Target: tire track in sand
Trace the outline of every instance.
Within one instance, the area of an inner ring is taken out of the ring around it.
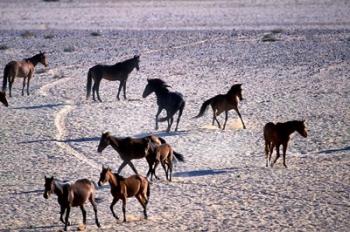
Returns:
[[[67,134],[65,123],[67,116],[70,112],[74,110],[75,107],[73,102],[70,100],[66,100],[63,108],[58,111],[55,116],[54,123],[56,127],[57,132],[55,137],[56,141],[55,143],[64,151],[81,161],[96,169],[98,169],[100,165],[94,161],[89,159],[84,155],[76,150],[66,142],[65,141]],[[44,96],[47,96],[50,89],[57,85],[70,80],[73,78],[71,77],[69,78],[63,78],[53,82],[47,84],[42,86],[39,90],[39,93]]]

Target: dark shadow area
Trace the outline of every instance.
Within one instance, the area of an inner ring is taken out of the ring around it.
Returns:
[[[84,142],[99,141],[100,139],[100,137],[84,137],[86,138],[69,139],[64,140],[50,139],[44,139],[32,140],[19,142],[16,144],[28,144],[33,143],[50,142],[61,142],[66,143],[73,142],[77,143]]]
[[[15,107],[11,108],[14,109],[37,109],[48,108],[52,108],[60,106],[63,106],[67,104],[61,103],[57,103],[55,104],[46,104],[33,106],[29,106]]]
[[[318,154],[330,154],[332,153],[346,151],[350,151],[350,146],[347,146],[347,147],[335,149],[323,150],[318,152]]]
[[[37,190],[23,191],[12,193],[16,195],[29,194],[41,194],[45,191],[43,189],[39,189]]]
[[[237,171],[239,169],[235,168],[225,168],[223,169],[210,169],[196,170],[184,172],[178,172],[174,173],[173,177],[194,177],[212,175],[216,175],[228,173],[233,173]]]
[[[161,137],[167,137],[179,135],[185,135],[189,133],[189,130],[185,131],[185,130],[181,131],[169,131],[171,132],[164,131],[145,133],[141,133],[133,135],[133,137],[139,138],[151,135],[153,135]]]
[[[13,228],[9,229],[8,231],[14,231],[12,230],[23,231],[47,231],[47,230],[51,231],[55,230],[56,231],[63,231],[64,226],[63,222],[62,225],[57,225],[59,224],[53,225],[44,225],[32,226]],[[4,232],[5,231],[7,231],[5,228]]]

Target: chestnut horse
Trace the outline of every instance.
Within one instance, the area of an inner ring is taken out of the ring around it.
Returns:
[[[122,207],[124,220],[122,221],[126,222],[126,199],[135,196],[142,206],[143,208],[144,218],[147,219],[147,205],[149,200],[150,194],[150,188],[149,183],[146,177],[139,175],[133,175],[129,177],[125,178],[121,176],[116,173],[112,173],[112,170],[109,168],[102,167],[102,171],[100,174],[100,178],[98,182],[99,187],[100,186],[108,181],[111,188],[111,192],[113,199],[111,204],[110,209],[113,215],[116,219],[120,219],[115,213],[113,208],[120,198],[122,201]]]
[[[27,95],[29,95],[29,89],[30,81],[33,76],[35,70],[35,66],[39,63],[43,64],[46,68],[48,65],[47,58],[45,52],[39,52],[41,53],[37,54],[30,58],[25,59],[21,61],[12,61],[7,64],[4,69],[3,83],[2,90],[4,92],[6,91],[7,83],[8,81],[9,83],[9,95],[11,98],[11,92],[13,83],[16,77],[18,77],[23,78],[22,95],[23,97],[24,93],[24,89],[27,81]]]
[[[99,88],[101,80],[104,79],[111,81],[120,81],[120,83],[117,95],[117,99],[120,100],[119,95],[123,87],[124,99],[126,99],[126,82],[129,75],[135,67],[139,71],[140,56],[135,55],[133,58],[126,60],[122,62],[119,62],[113,65],[104,65],[100,64],[96,65],[89,69],[87,79],[87,87],[86,91],[87,91],[86,99],[90,97],[91,88],[92,86],[93,98],[95,102],[95,92],[98,99],[101,103],[102,101],[99,94]],[[93,87],[92,84],[93,80],[94,82]]]
[[[0,92],[0,102],[2,103],[7,107],[8,107],[8,103],[6,97],[6,93],[4,92]]]
[[[82,179],[78,180],[73,184],[66,183],[58,180],[53,177],[49,178],[45,176],[45,185],[44,198],[47,199],[52,193],[56,194],[58,198],[58,202],[60,206],[60,219],[65,225],[64,229],[66,232],[69,221],[69,216],[71,207],[75,207],[79,206],[82,212],[83,216],[83,223],[86,227],[86,210],[84,209],[84,205],[88,200],[92,204],[95,215],[95,222],[98,227],[100,226],[97,215],[97,206],[95,200],[95,185],[90,180],[86,179]],[[63,220],[63,216],[66,210],[65,220]]]
[[[265,149],[266,167],[268,167],[269,162],[271,167],[273,166],[280,156],[280,152],[279,149],[281,144],[283,147],[283,165],[287,168],[285,160],[286,156],[286,152],[289,139],[290,139],[290,135],[296,131],[305,138],[307,137],[307,132],[306,127],[304,121],[290,121],[283,123],[277,123],[275,124],[271,122],[267,123],[264,127],[264,133],[263,131],[265,142]],[[276,147],[276,158],[271,165],[271,158],[273,151],[274,147]]]
[[[158,145],[166,142],[165,140],[159,137],[152,135],[141,138],[133,138],[129,137],[123,138],[113,136],[108,132],[103,132],[100,140],[97,151],[100,153],[108,146],[110,145],[119,153],[120,157],[123,161],[118,170],[118,175],[123,168],[128,164],[137,175],[138,173],[131,160],[136,159],[146,158],[149,166],[149,173],[152,169],[153,162],[147,157],[150,151],[152,145]]]
[[[173,163],[174,156],[179,162],[184,162],[184,158],[182,154],[175,152],[173,148],[168,144],[164,143],[165,144],[157,145],[152,153],[148,155],[149,159],[153,161],[152,166],[154,162],[154,166],[151,173],[151,181],[153,177],[153,175],[158,179],[159,179],[156,175],[155,171],[160,162],[166,174],[166,179],[169,181],[173,180],[172,179]],[[147,177],[150,176],[148,172]]]
[[[214,125],[215,120],[217,123],[219,128],[221,128],[221,126],[219,122],[216,117],[220,115],[223,112],[225,112],[225,119],[223,127],[223,131],[224,130],[228,119],[228,111],[232,109],[234,109],[237,113],[242,123],[244,130],[246,127],[243,121],[240,113],[238,109],[238,103],[243,100],[242,96],[242,92],[241,85],[243,84],[234,84],[226,94],[220,94],[213,97],[205,101],[201,106],[199,114],[193,118],[198,118],[204,115],[205,112],[208,106],[211,105],[213,112],[213,116],[212,125]]]

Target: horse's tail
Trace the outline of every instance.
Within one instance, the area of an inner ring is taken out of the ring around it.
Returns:
[[[202,105],[200,109],[200,111],[198,115],[192,118],[198,118],[204,115],[205,112],[207,108],[211,103],[213,99],[214,98],[209,98],[211,99],[206,100]]]
[[[2,87],[2,91],[5,92],[7,87],[7,83],[9,76],[9,72],[10,66],[8,65],[6,65],[4,69],[3,83]]]
[[[185,162],[184,157],[183,155],[177,152],[173,151],[173,153],[176,159],[181,162]]]
[[[91,67],[88,72],[87,79],[87,84],[86,89],[87,95],[86,93],[86,98],[87,100],[90,96],[92,84],[92,72]]]

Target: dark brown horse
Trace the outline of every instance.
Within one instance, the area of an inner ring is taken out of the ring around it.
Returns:
[[[154,166],[151,173],[151,180],[153,179],[153,175],[158,179],[155,172],[157,167],[158,166],[160,162],[164,170],[166,177],[166,179],[170,181],[172,180],[173,162],[174,156],[179,162],[184,162],[184,158],[182,154],[179,153],[174,151],[174,150],[169,144],[165,143],[160,145],[156,145],[154,151],[147,156],[149,160],[153,161],[152,166],[154,163]],[[147,177],[150,176],[148,172]]]
[[[241,85],[243,84],[234,84],[226,94],[220,94],[213,97],[205,101],[201,106],[199,114],[193,118],[198,118],[204,115],[205,112],[208,106],[211,105],[213,112],[213,116],[212,125],[214,125],[215,120],[217,123],[219,128],[221,128],[221,126],[217,118],[222,112],[225,112],[225,119],[223,127],[223,131],[224,130],[228,119],[228,112],[232,109],[234,109],[237,113],[242,123],[244,129],[246,128],[241,116],[241,115],[238,109],[238,105],[239,101],[243,100],[242,96],[242,92]]]
[[[117,95],[117,99],[120,100],[119,95],[123,87],[124,99],[126,99],[126,83],[128,76],[135,67],[138,71],[139,69],[140,56],[135,55],[133,58],[117,63],[113,65],[104,65],[100,64],[96,65],[89,69],[87,79],[87,91],[86,100],[90,95],[91,89],[92,86],[93,97],[94,102],[95,100],[95,92],[98,99],[101,103],[102,101],[99,94],[99,88],[101,80],[104,79],[111,81],[120,81],[120,83]],[[92,79],[94,82],[93,87],[92,84]]]
[[[0,92],[0,102],[2,103],[7,107],[8,107],[8,103],[6,97],[6,93],[4,92]]]
[[[131,160],[136,159],[146,158],[150,151],[152,143],[157,144],[165,143],[165,140],[159,137],[153,135],[147,136],[143,138],[130,138],[132,137],[121,138],[113,136],[108,132],[103,132],[100,140],[97,151],[101,153],[106,147],[110,145],[119,153],[120,157],[123,161],[118,170],[118,175],[123,168],[128,164],[136,174],[138,174],[137,170],[132,163]],[[149,163],[152,161],[147,160],[149,167],[149,171],[152,170],[152,165]]]
[[[287,167],[285,161],[288,142],[290,138],[290,135],[296,131],[302,136],[306,138],[307,136],[307,132],[304,121],[287,121],[289,122],[275,124],[271,122],[267,123],[264,127],[265,150],[266,166],[267,168],[269,163],[271,167],[272,167],[280,156],[280,152],[279,150],[281,144],[283,147],[283,163],[284,167]],[[274,147],[276,147],[276,158],[271,165],[271,158],[273,151]]]
[[[122,177],[116,173],[112,173],[112,169],[103,167],[102,170],[98,184],[100,186],[105,183],[109,182],[111,189],[111,193],[113,197],[113,200],[110,206],[110,210],[112,211],[113,216],[117,219],[119,219],[115,213],[113,208],[120,198],[122,200],[122,204],[123,216],[124,217],[123,221],[126,222],[126,199],[135,196],[142,206],[143,208],[144,218],[147,219],[147,205],[149,200],[150,194],[150,187],[147,178],[139,175],[133,175],[127,178]]]
[[[16,77],[18,77],[23,78],[22,95],[23,97],[24,93],[24,89],[27,81],[27,95],[29,95],[29,89],[30,81],[33,76],[35,70],[35,66],[39,63],[43,64],[46,68],[48,65],[47,58],[45,53],[41,52],[37,54],[30,58],[25,59],[21,61],[12,61],[7,64],[4,69],[4,73],[2,91],[5,92],[7,87],[7,82],[9,82],[9,95],[11,98],[11,92],[13,83]]]
[[[60,206],[60,219],[65,225],[64,229],[66,232],[69,221],[69,216],[71,207],[75,207],[79,206],[82,212],[83,216],[83,223],[86,227],[86,210],[84,209],[84,205],[88,200],[92,204],[95,215],[95,222],[98,227],[100,226],[97,215],[97,206],[95,200],[95,186],[90,180],[86,179],[82,179],[78,180],[73,184],[66,183],[58,180],[53,177],[45,177],[45,185],[44,198],[47,199],[52,193],[56,194],[58,198],[58,202]],[[66,210],[65,220],[63,220],[63,216]]]
[[[169,132],[173,123],[176,112],[179,111],[179,112],[175,129],[176,132],[178,130],[178,126],[185,106],[185,102],[181,93],[177,92],[172,92],[168,90],[168,86],[163,80],[159,79],[147,79],[148,83],[145,88],[142,96],[145,98],[149,95],[154,92],[156,96],[157,100],[158,110],[156,114],[155,121],[156,124],[154,129],[158,130],[158,122],[167,121],[168,125],[167,130]],[[164,108],[166,110],[167,116],[163,118],[158,119],[159,115]]]

